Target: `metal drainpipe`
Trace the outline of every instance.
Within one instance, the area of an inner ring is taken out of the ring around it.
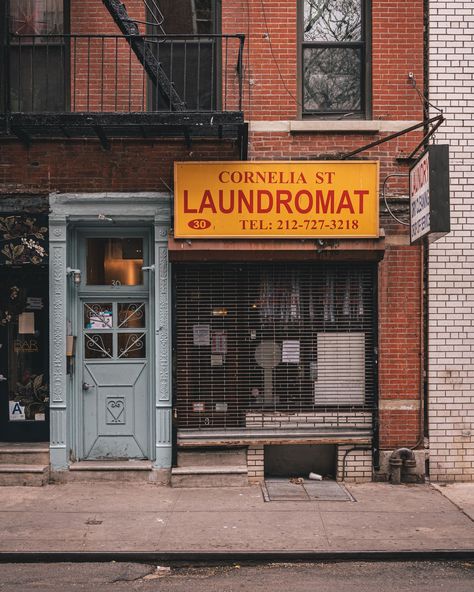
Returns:
[[[406,466],[407,472],[412,473],[416,468],[416,462],[415,455],[412,449],[403,447],[394,451],[391,455],[389,461],[391,472],[391,480],[392,484],[397,485],[401,484],[401,478],[402,466]]]
[[[425,317],[427,320],[427,299],[424,294],[425,288],[425,252],[427,252],[426,243],[422,242],[420,249],[420,338],[420,369],[419,392],[419,430],[418,439],[414,445],[409,447],[412,451],[424,443],[424,419],[425,403],[427,399],[427,389],[425,389],[425,373],[427,377],[427,354],[428,350],[427,345],[427,323],[425,323]]]

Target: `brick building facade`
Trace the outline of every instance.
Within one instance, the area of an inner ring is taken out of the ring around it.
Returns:
[[[110,237],[120,237],[121,228],[155,226],[154,249],[143,267],[155,266],[154,286],[146,302],[155,316],[156,342],[150,341],[152,383],[145,389],[150,395],[149,447],[146,454],[130,456],[150,460],[154,469],[168,473],[178,450],[221,451],[230,445],[225,434],[180,427],[180,374],[171,368],[183,362],[179,348],[180,307],[176,286],[186,280],[186,269],[196,263],[227,264],[274,266],[276,278],[283,263],[320,266],[324,273],[335,265],[369,266],[373,277],[364,289],[373,306],[370,353],[366,345],[366,384],[373,383],[366,407],[327,405],[323,408],[259,408],[259,428],[266,428],[266,421],[278,423],[276,431],[258,435],[250,430],[251,415],[248,409],[233,446],[247,453],[246,473],[251,481],[260,480],[265,473],[265,448],[276,446],[309,446],[317,458],[319,446],[330,446],[331,466],[327,474],[350,480],[389,479],[389,454],[404,446],[416,451],[418,478],[424,477],[423,326],[423,248],[410,245],[407,228],[392,219],[381,198],[379,239],[291,240],[174,241],[170,210],[173,186],[173,166],[176,161],[321,161],[346,159],[351,152],[422,122],[423,106],[411,80],[423,89],[423,0],[391,2],[389,17],[384,1],[349,2],[353,14],[340,15],[333,1],[329,25],[318,19],[315,2],[257,0],[210,2],[211,12],[200,14],[204,33],[217,35],[210,70],[218,69],[215,106],[196,76],[188,82],[207,105],[175,108],[155,83],[154,87],[132,43],[126,41],[103,2],[69,0],[66,6],[68,51],[62,55],[66,104],[55,116],[35,108],[19,108],[21,86],[5,101],[0,156],[0,184],[9,210],[25,208],[31,195],[43,203],[50,194],[50,286],[53,342],[51,349],[51,454],[53,474],[66,473],[76,464],[101,459],[101,453],[87,455],[87,428],[76,423],[85,419],[80,386],[92,379],[74,378],[74,362],[60,355],[68,334],[82,344],[84,327],[70,311],[87,300],[112,299],[113,292],[87,291],[84,281],[75,296],[71,285],[74,269],[88,264],[79,251],[111,228]],[[350,157],[380,163],[380,188],[399,217],[407,219],[407,157],[422,139],[417,129]],[[148,17],[142,1],[127,2],[127,12],[142,34]],[[173,55],[184,55],[151,38],[169,77]],[[3,67],[2,76],[12,75],[12,66],[20,67],[17,39],[4,29],[13,56],[10,69]],[[194,409],[198,416],[210,402],[197,393]],[[346,19],[353,32],[344,38],[336,22]],[[210,46],[193,38],[189,54]],[[226,36],[245,35],[244,54],[238,54],[239,39]],[[164,2],[160,5],[172,23],[172,3]],[[166,34],[180,34],[158,19]],[[113,301],[109,314],[115,315],[122,303]],[[339,43],[340,54],[332,53],[331,40]],[[21,42],[28,46],[32,33],[29,29]],[[183,298],[182,306],[192,313],[192,303]],[[351,64],[351,70],[339,76],[343,64]],[[177,94],[185,92],[182,82],[176,81]],[[303,338],[314,341],[317,335],[308,333]],[[75,474],[92,470],[85,464]],[[28,439],[28,432],[11,438]],[[134,298],[132,289],[122,297]],[[112,218],[115,227],[103,225]],[[155,24],[150,33],[161,32]],[[191,75],[184,65],[184,78]]]
[[[437,142],[451,145],[451,233],[429,247],[429,310],[428,314],[429,336],[429,402],[430,474],[433,479],[439,481],[472,481],[474,477],[474,446],[473,433],[474,407],[471,383],[473,357],[472,353],[473,323],[471,270],[472,266],[472,190],[470,186],[473,171],[470,141],[473,134],[472,116],[473,104],[471,87],[472,63],[470,56],[472,49],[471,23],[474,18],[472,3],[460,1],[451,2],[433,1],[430,5],[430,75],[429,90],[431,103],[444,111],[446,120],[436,137]]]

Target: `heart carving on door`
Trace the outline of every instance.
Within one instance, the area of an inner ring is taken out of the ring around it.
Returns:
[[[108,398],[106,403],[107,417],[107,424],[125,424],[125,403],[123,398]]]

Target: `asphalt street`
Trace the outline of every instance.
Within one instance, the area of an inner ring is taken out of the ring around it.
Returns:
[[[125,591],[164,592],[192,591],[197,592],[272,592],[276,591],[307,592],[392,592],[424,592],[472,592],[474,588],[474,562],[444,562],[326,563],[303,564],[273,563],[258,565],[244,565],[232,564],[215,567],[172,567],[112,562],[108,563],[6,564],[0,565],[0,592],[73,592],[80,591],[121,592]]]

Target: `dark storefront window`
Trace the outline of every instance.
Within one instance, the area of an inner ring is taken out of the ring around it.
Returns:
[[[0,432],[4,441],[47,441],[49,432],[49,401],[50,393],[49,382],[48,269],[48,214],[26,213],[2,213],[0,219]]]
[[[0,303],[0,405],[2,412],[2,420],[0,426],[4,439],[25,440],[48,439],[49,401],[50,394],[49,381],[48,299],[48,284],[47,269],[9,270],[4,267],[0,273],[2,284],[2,295]],[[35,428],[25,424],[36,424]]]
[[[367,45],[365,20],[366,16],[366,0],[302,0],[302,32],[301,39],[303,112],[318,114],[344,114],[363,115],[366,109],[365,98]]]
[[[292,265],[181,265],[176,273],[176,403],[178,414],[178,424],[181,429],[244,428],[252,425],[252,411],[297,414],[302,427],[310,423],[309,414],[329,410],[371,410],[374,402],[374,350],[375,344],[374,307],[374,268],[369,265],[337,265],[296,264]]]

